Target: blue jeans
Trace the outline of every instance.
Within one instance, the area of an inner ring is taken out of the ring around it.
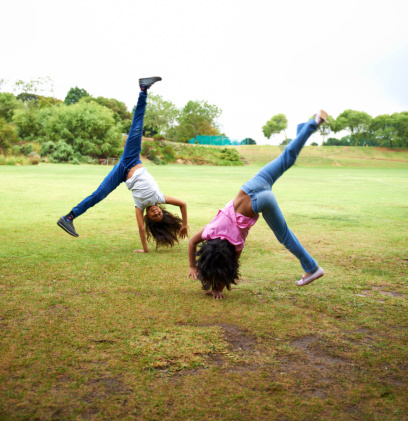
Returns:
[[[251,203],[253,210],[256,214],[261,213],[266,222],[274,233],[279,242],[285,246],[288,250],[298,258],[305,272],[314,273],[318,268],[318,264],[310,255],[287,226],[286,222],[277,202],[275,195],[271,190],[273,185],[281,175],[293,165],[302,148],[313,132],[317,129],[317,124],[313,118],[309,122],[298,125],[297,132],[297,137],[290,142],[280,156],[265,166],[250,180],[242,186],[242,190],[251,197]]]
[[[143,122],[146,105],[147,93],[140,92],[132,123],[123,153],[119,161],[105,178],[97,189],[93,193],[72,209],[73,214],[77,217],[81,215],[91,207],[97,204],[105,198],[123,182],[126,181],[127,174],[131,168],[140,163],[141,142],[143,129]]]

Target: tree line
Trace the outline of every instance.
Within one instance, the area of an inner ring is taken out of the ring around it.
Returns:
[[[27,142],[39,147],[36,152],[42,156],[48,156],[52,162],[91,162],[97,158],[118,157],[122,154],[125,140],[123,135],[128,133],[132,120],[132,115],[123,102],[112,98],[94,97],[85,90],[77,87],[71,88],[63,101],[55,98],[51,78],[40,78],[29,82],[15,81],[7,93],[6,89],[11,83],[0,78],[0,90],[5,92],[0,92],[0,148],[3,153],[35,153],[27,146]],[[182,109],[178,109],[172,102],[164,100],[160,95],[149,94],[144,123],[144,134],[150,137],[173,140],[179,142],[187,142],[199,135],[221,135],[216,120],[222,113],[221,109],[204,101],[189,101]]]
[[[97,158],[119,157],[122,153],[125,140],[124,134],[128,133],[133,117],[124,103],[116,99],[92,96],[84,89],[74,87],[69,90],[64,100],[55,98],[52,80],[48,77],[27,81],[18,80],[12,83],[0,78],[0,148],[3,154],[11,153],[37,154],[38,158],[46,156],[53,162],[95,162]],[[381,115],[374,118],[362,111],[346,110],[336,118],[329,116],[327,122],[317,128],[323,139],[323,145],[338,145],[408,147],[408,112]],[[144,123],[144,136],[181,142],[187,142],[192,138],[196,139],[198,135],[221,135],[217,121],[222,112],[220,108],[205,101],[188,101],[186,105],[180,109],[159,95],[149,94]],[[264,134],[268,139],[283,132],[285,136],[284,144],[289,142],[286,133],[288,121],[284,114],[276,114],[262,128]],[[339,139],[327,136],[348,130],[349,135]]]
[[[328,116],[328,121],[319,126],[318,131],[323,139],[322,146],[338,145],[361,146],[405,147],[408,147],[408,111],[397,113],[380,115],[374,118],[365,112],[361,111],[357,111],[349,109],[344,111],[336,118]],[[286,144],[290,141],[287,137],[286,132],[288,121],[284,114],[278,114],[270,118],[262,128],[264,135],[269,139],[271,136],[283,133],[286,139],[281,144]],[[341,138],[342,139],[330,138],[326,139],[330,133],[337,133],[346,131],[350,134]]]

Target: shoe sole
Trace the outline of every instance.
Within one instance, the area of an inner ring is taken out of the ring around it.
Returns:
[[[325,272],[324,271],[323,269],[319,267],[316,272],[315,271],[312,275],[305,279],[304,280],[302,279],[296,282],[297,286],[305,286],[309,284],[315,280],[323,276]]]
[[[57,225],[67,232],[69,234],[72,236],[76,237],[80,236],[76,233],[72,233],[69,229],[65,227],[63,223],[59,220],[57,223]]]

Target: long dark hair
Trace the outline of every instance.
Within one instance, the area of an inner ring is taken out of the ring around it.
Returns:
[[[239,262],[235,251],[235,247],[227,240],[219,238],[201,242],[203,243],[195,254],[197,256],[196,263],[198,274],[198,279],[201,281],[203,290],[216,289],[223,284],[230,290],[231,284],[236,284],[235,280],[239,279]]]
[[[178,233],[182,226],[182,221],[180,217],[167,211],[162,207],[163,219],[159,222],[155,222],[153,221],[145,215],[144,218],[146,232],[148,241],[152,236],[156,244],[156,249],[161,246],[168,246],[172,247],[176,243],[178,243]]]

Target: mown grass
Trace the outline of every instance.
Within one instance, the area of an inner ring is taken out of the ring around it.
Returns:
[[[327,272],[324,278],[303,289],[294,285],[302,271],[296,259],[278,243],[261,218],[250,232],[241,260],[241,283],[220,302],[204,296],[197,283],[188,279],[187,240],[176,247],[137,255],[132,250],[140,247],[131,195],[122,185],[105,200],[75,221],[80,238],[70,237],[55,225],[57,220],[97,186],[110,167],[42,164],[24,167],[0,167],[1,230],[0,295],[0,420],[129,419],[223,419],[227,420],[280,419],[406,419],[408,415],[407,344],[408,183],[407,166],[398,168],[307,167],[297,164],[273,188],[290,227]],[[165,194],[187,199],[191,234],[202,228],[260,167],[260,162],[243,167],[216,167],[177,165],[155,166],[145,163]]]

